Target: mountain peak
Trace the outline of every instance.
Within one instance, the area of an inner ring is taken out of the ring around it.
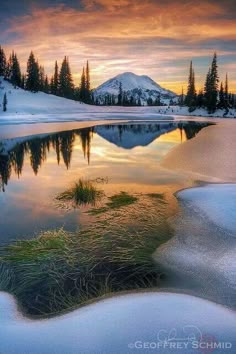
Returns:
[[[94,96],[102,102],[106,95],[113,95],[116,97],[118,96],[120,84],[122,85],[122,90],[127,92],[128,98],[132,96],[136,99],[140,98],[144,105],[151,97],[154,101],[158,96],[169,99],[176,97],[176,94],[173,92],[163,88],[148,76],[146,75],[138,75],[132,72],[124,72],[108,80],[104,83],[94,90]]]

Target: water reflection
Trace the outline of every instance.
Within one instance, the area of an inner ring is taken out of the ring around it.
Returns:
[[[181,123],[166,123],[157,124],[120,124],[80,129],[28,138],[20,141],[10,140],[12,148],[8,154],[0,156],[0,173],[6,193],[0,193],[0,243],[7,243],[14,239],[31,238],[34,233],[38,234],[41,230],[45,230],[62,227],[70,231],[76,231],[81,228],[91,225],[91,217],[83,208],[67,211],[55,208],[54,196],[65,190],[79,178],[91,179],[93,180],[99,177],[108,178],[109,183],[102,186],[106,196],[110,196],[124,191],[130,194],[141,193],[164,193],[169,206],[164,211],[172,215],[176,212],[177,204],[173,194],[176,190],[184,188],[189,185],[189,180],[183,176],[162,168],[159,163],[171,149],[185,140],[192,137],[207,124]],[[133,210],[130,215],[126,212],[127,220],[134,217]],[[137,207],[142,211],[142,206],[138,204]]]
[[[5,191],[5,187],[8,183],[13,172],[19,177],[22,175],[25,159],[29,157],[31,168],[36,176],[40,168],[47,159],[50,152],[53,151],[56,153],[56,158],[58,166],[62,162],[68,170],[70,168],[73,151],[79,143],[82,149],[84,157],[90,164],[91,154],[91,150],[92,140],[94,133],[111,143],[121,148],[130,150],[140,146],[147,146],[160,137],[162,137],[162,141],[168,140],[168,132],[175,132],[170,137],[180,140],[181,142],[192,138],[203,128],[210,124],[204,123],[189,122],[183,123],[175,123],[144,124],[114,124],[80,129],[51,134],[44,136],[33,138],[29,138],[20,143],[16,142],[15,147],[10,150],[8,154],[0,155],[0,175],[2,191]]]

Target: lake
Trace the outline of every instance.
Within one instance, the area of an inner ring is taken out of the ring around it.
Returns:
[[[194,137],[200,130],[209,124],[205,123],[183,122],[179,123],[169,122],[161,123],[133,123],[104,125],[56,133],[44,134],[38,137],[23,138],[23,142],[16,145],[7,156],[0,155],[0,175],[2,182],[2,193],[0,193],[0,204],[1,212],[0,227],[1,233],[0,242],[5,243],[15,239],[30,238],[36,233],[42,230],[61,227],[73,231],[90,222],[88,215],[84,212],[86,208],[66,210],[56,207],[54,200],[55,195],[64,190],[79,178],[104,181],[102,188],[107,196],[123,191],[134,193],[164,193],[168,204],[168,214],[174,213],[177,207],[173,192],[189,184],[185,179],[160,167],[160,161],[174,146]],[[14,139],[10,142],[14,145]]]
[[[63,126],[57,131],[48,133],[44,130],[40,135],[35,135],[32,128],[31,135],[16,137],[3,141],[0,163],[1,188],[0,199],[1,214],[0,225],[0,241],[2,246],[11,245],[8,257],[11,262],[11,268],[3,277],[3,289],[8,290],[11,283],[11,292],[17,296],[26,312],[33,315],[54,313],[108,293],[114,293],[118,291],[153,288],[172,289],[206,298],[234,308],[234,282],[225,289],[224,276],[218,273],[218,268],[202,267],[202,259],[212,257],[209,253],[213,241],[218,252],[221,248],[221,242],[227,244],[226,255],[232,245],[230,236],[212,226],[204,218],[198,223],[198,216],[191,212],[191,219],[185,204],[176,198],[175,193],[184,188],[198,186],[202,183],[182,173],[162,167],[161,162],[170,150],[195,137],[202,129],[206,129],[211,123],[195,121],[174,121],[140,122],[91,124],[87,127],[62,130]],[[75,204],[59,197],[73,186],[75,181],[89,181],[102,196],[94,203]],[[8,281],[10,272],[14,272],[15,285]],[[23,241],[14,247],[14,240]],[[191,263],[194,255],[196,267]],[[204,250],[198,246],[206,243]],[[195,253],[191,255],[191,244]],[[214,265],[213,259],[208,265]]]

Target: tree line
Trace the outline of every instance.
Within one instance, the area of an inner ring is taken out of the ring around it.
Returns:
[[[14,87],[18,87],[32,92],[36,92],[40,91],[53,94],[58,96],[76,100],[89,104],[93,104],[93,97],[90,84],[90,71],[89,62],[87,61],[86,65],[82,70],[81,79],[79,87],[75,86],[72,75],[69,62],[69,58],[65,56],[59,69],[58,61],[55,62],[54,73],[50,79],[45,72],[44,66],[40,65],[33,52],[30,53],[27,64],[26,74],[22,74],[20,64],[16,53],[13,51],[10,55],[8,61],[2,47],[0,45],[0,75],[6,80],[12,83]]]
[[[130,96],[123,88],[120,82],[118,96],[108,94],[104,97],[98,97],[94,98],[90,83],[90,69],[88,60],[82,70],[80,84],[77,88],[74,84],[69,62],[69,58],[65,56],[60,67],[55,61],[54,72],[50,79],[45,72],[44,67],[40,65],[33,52],[30,53],[27,63],[27,67],[26,74],[22,74],[19,61],[15,52],[12,52],[7,60],[3,49],[0,45],[0,76],[9,81],[15,86],[32,92],[36,92],[40,91],[83,102],[88,104],[105,105],[138,106],[142,106],[141,98]],[[236,96],[228,91],[228,77],[226,73],[225,82],[219,83],[218,67],[217,60],[217,55],[215,52],[213,58],[206,76],[204,87],[197,92],[195,84],[195,73],[192,61],[190,63],[187,91],[185,96],[182,88],[182,93],[179,97],[179,105],[188,107],[190,112],[198,108],[205,108],[210,114],[215,112],[217,108],[225,109],[227,114],[230,107],[236,107]],[[152,106],[159,106],[163,105],[159,95],[154,100],[150,96],[147,101],[147,105]],[[7,98],[4,94],[3,105],[3,110],[6,110],[7,102]],[[170,105],[174,103],[170,100]]]
[[[185,97],[182,91],[180,98],[180,105],[189,107],[189,111],[191,112],[198,108],[206,108],[209,114],[215,113],[216,109],[225,109],[227,114],[229,108],[236,107],[236,99],[234,94],[229,93],[228,86],[228,76],[226,73],[225,83],[221,82],[219,88],[219,79],[217,59],[217,55],[218,54],[214,53],[212,61],[206,76],[205,82],[204,89],[200,89],[198,94],[195,87],[195,74],[192,61],[190,63],[190,67],[188,81],[187,92]]]

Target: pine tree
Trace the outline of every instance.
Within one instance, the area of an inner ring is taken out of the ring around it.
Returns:
[[[204,106],[204,94],[202,88],[201,91],[200,89],[196,99],[196,104],[198,108],[200,108]]]
[[[7,66],[5,53],[2,47],[0,45],[0,76],[5,76],[6,69],[6,65]]]
[[[5,71],[5,76],[3,77],[7,80],[11,80],[12,72],[12,67],[13,63],[12,54],[10,54],[9,59],[8,59]]]
[[[59,93],[59,77],[58,64],[56,60],[55,65],[54,71],[53,82],[52,93],[56,95],[60,94]]]
[[[65,56],[63,61],[62,64],[59,76],[59,94],[63,97],[69,98],[73,98],[74,90],[73,80],[72,77],[68,58]],[[55,87],[55,83],[54,81],[54,85]]]
[[[184,105],[184,93],[183,88],[182,86],[181,96],[180,94],[179,101],[179,105],[182,106]]]
[[[211,91],[211,69],[209,68],[206,78],[205,82],[204,91],[204,98],[205,106],[208,107],[210,99]]]
[[[11,72],[11,76],[10,80],[12,84],[16,87],[16,86],[20,87],[21,85],[21,74],[20,65],[16,54],[13,51],[11,59],[12,63]]]
[[[207,75],[205,87],[205,97],[206,105],[207,109],[210,114],[215,112],[217,106],[218,92],[218,86],[219,80],[218,76],[217,55],[218,54],[214,53],[212,63]]]
[[[83,102],[85,102],[86,98],[86,79],[84,67],[83,68],[81,77],[80,90],[80,100]]]
[[[54,94],[54,78],[52,75],[50,82],[50,93],[53,94]]]
[[[122,84],[120,81],[119,85],[119,89],[118,100],[118,105],[122,105],[123,101],[123,93]]]
[[[44,91],[45,77],[45,71],[43,66],[39,66],[39,90],[43,92]]]
[[[228,84],[228,75],[226,74],[225,84],[225,88],[224,92],[225,102],[226,106],[229,106],[229,99]]]
[[[90,103],[91,99],[91,95],[90,78],[90,73],[89,62],[87,61],[86,65],[85,82],[85,91],[86,97],[85,101],[86,103]]]
[[[32,92],[38,92],[40,87],[39,67],[39,66],[36,60],[35,59],[33,52],[31,52],[27,63],[27,74],[26,89]]]
[[[225,98],[225,94],[224,90],[223,83],[221,82],[219,94],[219,98],[218,107],[221,108],[225,108],[225,103],[226,105]]]
[[[21,77],[21,83],[20,87],[23,89],[25,89],[26,79],[25,75],[23,74]]]
[[[48,76],[46,75],[44,83],[44,91],[45,93],[49,93],[50,89],[48,78]]]
[[[189,77],[188,82],[187,92],[186,96],[185,103],[189,108],[189,111],[194,109],[196,106],[196,97],[195,80],[195,76],[193,68],[192,61],[190,63]]]
[[[7,95],[8,94],[4,93],[3,102],[3,111],[6,112],[7,110],[7,103],[8,103],[7,99]]]

